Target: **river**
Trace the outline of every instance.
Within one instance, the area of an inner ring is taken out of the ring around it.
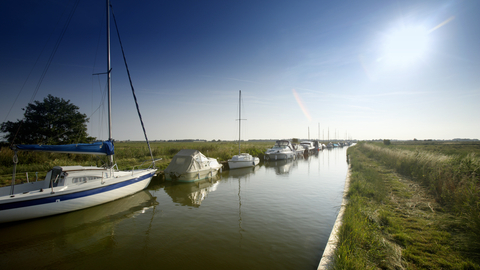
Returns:
[[[147,189],[128,197],[106,204],[75,212],[34,220],[0,225],[0,264],[3,269],[152,269],[316,269],[318,265],[340,207],[348,166],[346,160],[346,147],[321,151],[316,155],[287,162],[283,161],[262,163],[254,168],[224,171],[213,179],[192,183],[174,184],[155,177]]]

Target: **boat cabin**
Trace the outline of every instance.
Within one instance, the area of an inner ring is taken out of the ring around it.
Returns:
[[[48,187],[51,187],[50,183],[53,183],[53,187],[61,186],[78,185],[86,183],[92,181],[96,181],[101,180],[109,176],[105,169],[96,167],[70,166],[55,166],[52,170],[48,172],[45,179],[48,183]]]

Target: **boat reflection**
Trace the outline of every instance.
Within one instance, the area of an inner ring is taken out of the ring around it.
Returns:
[[[45,240],[73,245],[81,248],[92,245],[95,240],[103,239],[104,240],[115,234],[115,225],[120,222],[128,219],[135,218],[140,215],[152,211],[146,211],[157,205],[156,197],[153,197],[150,192],[143,190],[130,196],[126,197],[107,203],[86,209],[58,215],[31,220],[8,223],[0,225],[0,237],[3,241],[0,245],[0,249],[17,247],[22,250],[35,249],[37,242]]]
[[[220,178],[217,174],[211,178],[200,180],[192,183],[176,182],[165,182],[164,191],[172,198],[173,202],[178,203],[183,206],[188,206],[199,207],[204,199],[208,196],[209,193],[215,191],[219,183]]]
[[[253,167],[243,168],[233,170],[229,170],[228,173],[228,177],[235,178],[240,178],[246,176],[247,176],[250,174],[254,174],[259,168],[258,164],[257,166]]]
[[[264,164],[267,169],[270,168],[274,169],[276,174],[279,175],[289,174],[291,170],[295,165],[297,161],[289,160],[278,160],[276,161],[266,161]]]

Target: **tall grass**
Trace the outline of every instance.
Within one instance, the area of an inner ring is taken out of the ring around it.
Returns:
[[[475,251],[476,256],[480,258],[480,159],[473,153],[462,155],[446,155],[425,151],[417,150],[413,151],[379,146],[367,143],[363,143],[358,145],[366,155],[378,161],[402,174],[410,177],[414,180],[420,182],[423,186],[428,187],[438,202],[439,202],[453,213],[463,218],[466,226],[470,229],[472,235],[471,244],[469,248]]]
[[[431,196],[426,195],[423,188],[395,172],[400,172],[421,183],[429,183],[426,174],[437,175],[435,179],[446,175],[459,178],[458,183],[453,190],[440,190],[460,196],[462,190],[475,190],[471,187],[467,188],[463,187],[466,178],[472,183],[479,183],[472,180],[471,175],[476,176],[475,161],[465,161],[463,157],[439,155],[420,151],[408,151],[375,145],[360,143],[348,149],[350,160],[351,170],[347,204],[338,234],[338,243],[334,256],[333,269],[479,269],[478,228],[479,223],[478,208],[469,200],[475,200],[477,195],[470,194],[470,199],[459,199],[453,202],[443,202],[449,206],[441,207],[436,204]],[[433,182],[431,187],[436,189],[437,185]],[[470,177],[461,177],[462,173]],[[429,204],[435,205],[435,211]]]
[[[384,204],[388,195],[383,176],[376,170],[368,165],[369,163],[363,154],[359,151],[358,147],[348,149],[351,157],[350,162],[351,167],[350,186],[348,193],[348,206],[345,210],[342,223],[338,235],[339,243],[335,252],[335,261],[333,269],[378,269],[378,267],[385,269],[394,269],[399,265],[398,260],[398,255],[394,246],[384,239],[379,228],[381,225],[390,223],[388,216],[384,211],[378,211],[378,206]]]

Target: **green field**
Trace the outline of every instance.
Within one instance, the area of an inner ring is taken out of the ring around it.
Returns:
[[[19,151],[17,168],[16,183],[25,182],[27,172],[30,181],[35,180],[35,173],[37,173],[40,180],[44,179],[47,172],[54,166],[82,165],[85,166],[100,166],[106,162],[106,157],[87,155],[28,152]],[[154,159],[163,159],[156,162],[156,166],[161,172],[167,167],[174,155],[182,149],[197,149],[208,157],[216,158],[221,162],[225,162],[238,152],[238,142],[217,142],[152,142],[151,146]],[[147,167],[151,164],[151,157],[149,153],[147,144],[144,142],[115,142],[115,160],[120,170],[131,170],[132,168]],[[0,148],[0,186],[10,185],[12,177],[13,167],[13,151],[7,147]],[[252,142],[241,142],[241,151],[262,158],[266,150],[274,145],[274,141],[256,141]]]
[[[390,146],[379,143],[360,143],[348,150],[351,167],[350,187],[348,193],[348,201],[339,235],[339,243],[336,250],[334,269],[480,269],[480,160],[477,156],[480,143],[414,142],[393,142]]]

